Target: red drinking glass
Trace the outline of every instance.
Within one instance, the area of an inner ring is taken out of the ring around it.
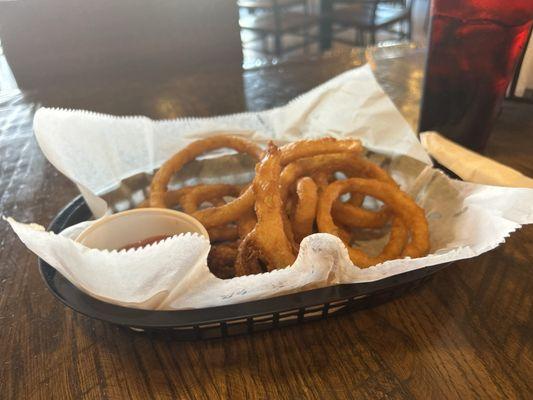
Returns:
[[[433,0],[431,12],[431,30],[419,129],[420,131],[435,130],[463,145],[477,151],[483,150],[520,56],[524,50],[533,22],[533,0]]]

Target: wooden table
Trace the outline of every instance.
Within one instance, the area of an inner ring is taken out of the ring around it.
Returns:
[[[430,282],[401,298],[378,307],[299,326],[246,336],[201,342],[176,342],[169,334],[145,335],[84,317],[63,306],[47,291],[38,273],[36,259],[2,221],[0,231],[0,399],[30,399],[219,398],[288,398],[372,398],[436,398],[530,398],[533,391],[533,276],[531,268],[533,249],[533,225],[512,234],[504,245],[475,259],[461,261],[436,275]],[[40,88],[31,93],[2,94],[0,98],[0,211],[21,220],[48,224],[61,207],[77,194],[75,187],[46,161],[32,136],[31,120],[37,104],[85,108],[117,114],[144,114],[154,118],[169,118],[190,115],[204,116],[277,106],[331,77],[361,63],[362,53],[352,52],[247,71],[218,67],[214,72],[199,72],[185,76],[150,77],[126,74],[119,80]],[[487,150],[489,155],[533,176],[533,163],[531,158],[532,106],[506,102]],[[420,89],[422,55],[412,54],[404,58],[377,60],[377,76],[410,122],[415,125]]]

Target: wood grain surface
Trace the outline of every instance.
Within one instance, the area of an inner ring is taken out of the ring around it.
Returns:
[[[533,276],[532,271],[533,225],[512,234],[504,245],[479,257],[455,263],[416,290],[381,306],[321,321],[247,336],[200,342],[178,342],[169,334],[142,334],[85,317],[66,308],[47,291],[39,275],[36,259],[15,236],[4,221],[0,223],[0,399],[291,399],[412,399],[531,399],[533,391]],[[204,116],[266,108],[281,104],[338,73],[361,64],[362,54],[351,53],[245,71],[220,67],[214,71],[146,80],[139,76],[79,86],[38,88],[33,92],[0,97],[0,213],[46,225],[66,202],[77,194],[75,187],[46,161],[32,136],[31,118],[38,104],[84,108],[116,114],[143,114],[157,119],[196,115]],[[494,158],[533,176],[532,146],[533,106],[506,102],[487,151]],[[410,122],[415,124],[421,77],[420,56],[378,63],[377,76]]]

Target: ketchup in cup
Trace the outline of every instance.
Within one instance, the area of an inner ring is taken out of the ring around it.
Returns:
[[[159,235],[155,236],[152,236],[145,239],[134,242],[122,247],[120,250],[139,249],[152,244],[157,243],[166,239],[172,236],[173,235]]]
[[[476,151],[482,151],[487,143],[488,137],[521,54],[524,50],[531,30],[533,19],[533,0],[433,0],[431,14],[431,30],[419,129],[421,131],[434,130],[467,147]]]
[[[121,212],[98,219],[92,224],[85,228],[79,235],[76,241],[89,248],[104,250],[119,250],[138,249],[159,242],[175,235],[186,233],[195,233],[210,239],[207,231],[201,223],[191,216],[181,212],[169,209],[149,208],[138,208]]]

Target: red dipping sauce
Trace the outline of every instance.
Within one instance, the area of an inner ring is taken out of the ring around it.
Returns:
[[[138,249],[164,240],[174,235],[158,235],[156,236],[152,236],[142,240],[128,244],[120,249],[121,250]]]

